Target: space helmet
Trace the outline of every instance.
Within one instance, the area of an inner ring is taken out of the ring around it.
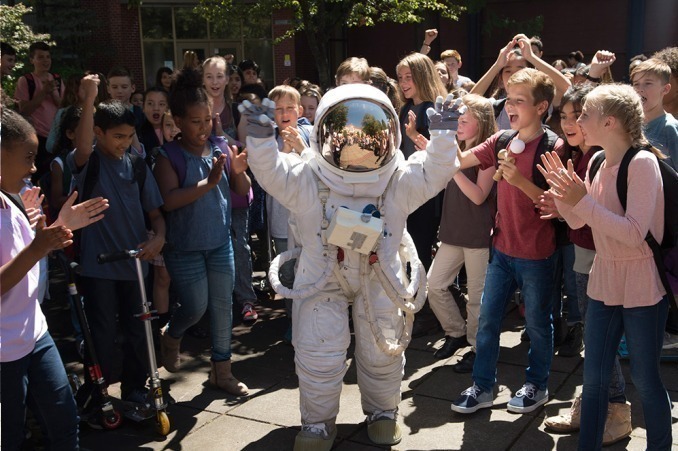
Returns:
[[[400,134],[398,117],[388,97],[378,89],[366,84],[351,84],[340,86],[329,91],[320,101],[316,115],[311,147],[318,153],[318,163],[336,173],[352,173],[355,177],[362,173],[372,173],[388,166],[393,159],[400,146]]]

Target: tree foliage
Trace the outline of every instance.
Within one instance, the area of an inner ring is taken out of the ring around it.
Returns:
[[[32,12],[32,8],[20,3],[14,6],[0,5],[0,36],[2,41],[12,46],[17,52],[17,63],[15,67],[15,73],[20,73],[28,54],[28,49],[32,42],[43,41],[52,44],[50,35],[42,33],[34,33],[33,29],[25,23],[24,16]],[[10,77],[3,77],[2,86],[3,90],[9,95],[13,94],[17,78],[9,76]]]
[[[328,86],[330,78],[328,53],[329,41],[333,31],[342,26],[354,27],[365,26],[373,26],[379,23],[418,23],[424,20],[424,13],[435,12],[448,19],[456,20],[465,7],[460,4],[463,0],[259,0],[253,3],[230,0],[200,0],[198,11],[211,21],[222,23],[245,17],[262,16],[270,17],[274,12],[283,9],[291,10],[293,16],[287,32],[278,39],[286,38],[305,30],[311,51],[314,57],[322,85]]]
[[[28,49],[31,43],[39,41],[44,41],[52,44],[50,34],[40,33],[34,33],[32,28],[24,22],[24,16],[32,12],[32,8],[20,3],[15,6],[0,5],[0,34],[2,41],[7,43],[13,47],[17,52],[17,60],[19,64],[28,54]],[[20,68],[18,63],[16,68]]]

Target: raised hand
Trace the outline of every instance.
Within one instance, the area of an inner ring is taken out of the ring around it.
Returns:
[[[442,96],[438,96],[434,105],[434,108],[427,108],[427,114],[430,121],[429,130],[450,130],[456,132],[458,125],[458,118],[467,110],[460,98],[455,101],[453,94],[448,94],[447,98],[443,101]]]
[[[508,62],[508,57],[510,53],[514,48],[517,43],[516,39],[514,37],[507,45],[500,50],[498,57],[495,64],[497,64],[499,68],[503,68]]]
[[[598,50],[594,56],[591,62],[589,72],[589,76],[593,78],[601,78],[607,69],[609,67],[616,61],[616,57],[614,53],[606,50]]]
[[[247,135],[256,138],[268,138],[274,135],[273,119],[275,108],[275,102],[267,98],[263,100],[261,105],[256,105],[246,100],[237,107],[246,122],[246,129]]]
[[[81,88],[85,94],[87,99],[92,102],[94,101],[98,94],[98,87],[100,83],[99,76],[96,74],[90,74],[82,78],[80,85]]]
[[[38,209],[41,207],[44,197],[45,196],[40,194],[41,189],[38,187],[33,187],[26,190],[21,194],[21,198],[23,203],[26,210],[31,209]]]
[[[438,34],[438,30],[436,29],[428,29],[425,31],[424,40],[424,44],[428,46],[436,39]]]

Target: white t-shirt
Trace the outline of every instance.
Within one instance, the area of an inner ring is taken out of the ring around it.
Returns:
[[[47,331],[47,324],[39,304],[39,290],[40,266],[36,263],[21,281],[2,296],[2,307],[0,311],[0,362],[10,362],[18,360],[32,352],[38,339],[42,337]],[[0,192],[0,264],[4,265],[8,262],[33,241],[34,233],[25,216],[15,204]]]

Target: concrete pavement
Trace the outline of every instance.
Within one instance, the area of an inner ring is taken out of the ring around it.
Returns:
[[[209,339],[200,340],[187,336],[182,347],[185,364],[179,373],[171,374],[161,369],[161,376],[169,385],[176,404],[169,407],[173,429],[166,438],[156,435],[152,419],[141,423],[126,421],[119,429],[112,431],[94,430],[85,425],[81,425],[81,446],[91,450],[199,450],[250,451],[291,450],[300,425],[297,379],[294,370],[294,349],[281,340],[287,326],[283,302],[264,300],[259,308],[260,320],[252,327],[236,326],[233,339],[233,370],[235,375],[249,386],[251,394],[246,398],[231,397],[206,385],[209,367]],[[466,350],[461,350],[453,357],[440,361],[433,358],[433,351],[442,344],[442,333],[414,340],[407,351],[407,362],[403,380],[400,419],[404,434],[402,442],[392,448],[373,446],[367,437],[351,348],[348,355],[349,369],[344,382],[338,420],[338,436],[333,449],[338,451],[397,450],[573,450],[577,448],[577,435],[560,435],[547,433],[542,425],[544,417],[567,411],[582,382],[583,359],[554,357],[549,385],[550,399],[545,407],[526,415],[511,414],[506,409],[506,403],[524,381],[528,344],[520,342],[521,320],[513,303],[506,313],[498,371],[498,394],[494,407],[469,415],[456,414],[450,410],[450,402],[471,384],[470,375],[456,374],[451,367]],[[629,363],[624,361],[623,367],[627,382],[627,394],[633,406],[633,432],[631,437],[607,449],[614,450],[645,450],[645,433],[641,406],[629,374]],[[662,363],[663,378],[672,400],[678,402],[678,364]],[[61,339],[58,343],[69,368],[81,372],[81,365],[74,360],[73,343]],[[678,450],[678,414],[673,410],[673,448]],[[118,384],[113,384],[110,393],[119,396]]]

